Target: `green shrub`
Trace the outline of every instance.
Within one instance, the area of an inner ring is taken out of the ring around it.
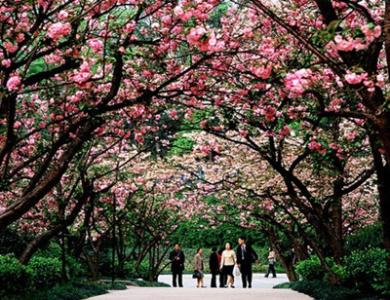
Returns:
[[[106,289],[97,283],[79,282],[81,283],[67,283],[62,285],[58,285],[46,290],[33,292],[19,297],[15,299],[12,298],[6,300],[69,300],[78,300],[88,298],[90,297],[107,293]]]
[[[148,267],[146,263],[145,262],[141,263],[138,270],[136,270],[136,262],[134,261],[129,261],[124,264],[124,270],[126,277],[134,279],[139,278],[147,278],[148,274]]]
[[[280,283],[272,287],[275,289],[286,289],[291,288],[291,282],[282,282],[284,283]]]
[[[169,287],[171,286],[165,283],[152,281],[140,280],[136,280],[135,283],[137,286],[144,287]]]
[[[383,237],[382,239],[383,234],[382,225],[380,224],[372,224],[374,225],[369,225],[362,228],[357,231],[353,234],[347,237],[345,247],[346,253],[350,254],[353,250],[363,250],[375,248],[383,248]]]
[[[0,256],[0,295],[12,294],[18,292],[26,287],[26,283],[28,283],[28,274],[26,271],[26,269],[15,257],[6,255],[7,256]]]
[[[323,281],[317,280],[315,281],[301,281],[291,282],[290,285],[291,288],[299,292],[309,295],[317,300],[354,300],[359,299],[359,292],[346,288],[342,286],[330,286]]]
[[[308,259],[304,260],[297,263],[296,268],[296,272],[305,280],[321,280],[324,278],[325,272],[322,267],[321,264],[320,259],[316,256],[312,256]]]
[[[72,278],[76,278],[82,276],[86,276],[86,270],[84,269],[83,268],[82,264],[75,258],[71,256],[67,256],[66,259],[66,265],[68,272],[69,277]]]
[[[385,282],[387,265],[386,261],[388,254],[386,250],[378,248],[373,248],[368,250],[360,250],[354,251],[348,256],[344,260],[348,277],[355,287],[362,291],[373,291],[377,293],[384,293],[390,289],[390,284]]]
[[[28,264],[28,270],[30,274],[33,288],[51,287],[60,282],[62,275],[61,273],[62,265],[60,260],[56,258],[52,258],[40,257],[37,256],[32,258]]]

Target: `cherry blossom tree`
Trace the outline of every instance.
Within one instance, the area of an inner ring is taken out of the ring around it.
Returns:
[[[0,228],[5,227],[21,217],[52,191],[79,152],[95,137],[111,132],[143,142],[143,135],[157,127],[147,124],[160,104],[176,96],[170,89],[188,90],[196,79],[187,75],[203,65],[222,45],[216,38],[199,41],[205,34],[197,26],[206,22],[217,1],[199,1],[185,14],[181,12],[181,5],[176,6],[170,1],[113,1],[109,0],[67,1],[43,1],[17,2],[1,1],[2,40],[0,54],[2,61],[0,68],[1,89],[1,119],[2,133],[0,157],[2,182]],[[195,48],[186,47],[190,41]],[[182,56],[182,62],[176,58]],[[191,56],[193,49],[196,55]],[[187,25],[190,18],[192,23]]]
[[[290,97],[300,97],[308,92],[313,84],[318,78],[318,68],[328,69],[331,75],[338,83],[338,97],[336,92],[326,95],[322,93],[315,96],[317,102],[322,108],[317,112],[322,115],[345,118],[350,120],[357,119],[363,128],[365,128],[370,142],[372,155],[378,180],[378,189],[380,197],[380,209],[384,232],[384,241],[387,249],[390,249],[390,233],[388,229],[390,224],[389,187],[387,180],[389,172],[389,157],[390,149],[389,145],[390,119],[386,108],[388,88],[387,84],[389,75],[388,61],[389,45],[388,37],[389,9],[387,2],[379,1],[364,1],[359,3],[352,1],[284,1],[273,3],[255,0],[250,2],[253,8],[294,39],[302,51],[300,57],[311,56],[310,60],[312,64],[306,71],[302,70],[290,72],[286,77],[286,87],[290,89]]]

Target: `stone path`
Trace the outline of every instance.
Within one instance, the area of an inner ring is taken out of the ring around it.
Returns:
[[[289,289],[271,289],[276,284],[287,281],[286,276],[282,274],[275,278],[264,278],[264,274],[255,274],[252,289],[242,289],[240,277],[237,281],[235,289],[206,288],[200,289],[195,288],[193,280],[190,275],[184,275],[184,288],[152,288],[130,287],[126,290],[118,291],[113,291],[108,294],[90,298],[87,300],[239,300],[302,300],[313,300],[310,297],[296,292]],[[172,278],[168,275],[161,275],[158,281],[170,284]],[[209,285],[210,276],[206,274],[206,283]]]
[[[307,296],[288,289],[270,289],[266,288],[262,289],[213,289],[209,288],[199,289],[189,289],[159,288],[152,288],[130,287],[128,290],[116,291],[111,293],[91,298],[88,300],[262,300],[311,300],[311,298]]]

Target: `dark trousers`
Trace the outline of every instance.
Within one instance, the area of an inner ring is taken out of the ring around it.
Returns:
[[[227,278],[223,272],[221,271],[219,274],[219,286],[220,288],[224,288],[226,286],[227,282]]]
[[[252,265],[251,263],[247,263],[245,264],[241,264],[241,268],[240,269],[241,273],[242,281],[243,288],[250,287],[252,286]]]
[[[181,270],[174,270],[172,271],[173,277],[173,282],[172,280],[173,287],[177,287],[177,278],[178,280],[179,287],[183,287],[183,271]]]
[[[218,272],[211,272],[211,285],[209,285],[213,288],[216,288],[217,286],[217,278]]]
[[[269,264],[268,270],[265,276],[266,277],[268,277],[271,272],[274,278],[275,277],[276,277],[275,265],[273,264]]]

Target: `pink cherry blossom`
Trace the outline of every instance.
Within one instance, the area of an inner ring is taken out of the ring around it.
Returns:
[[[70,23],[66,23],[58,22],[51,25],[50,26],[47,33],[50,38],[55,41],[57,41],[63,37],[64,37],[70,34],[71,32],[71,25]]]
[[[362,81],[366,79],[368,75],[367,74],[367,73],[358,74],[351,72],[350,72],[345,75],[345,79],[348,83],[352,85],[356,85],[362,83]]]
[[[7,89],[12,92],[15,91],[19,90],[22,81],[20,76],[18,75],[13,75],[15,76],[11,76],[7,82]]]
[[[95,53],[100,54],[104,51],[103,50],[104,45],[102,41],[98,39],[92,39],[88,41],[88,45]]]

